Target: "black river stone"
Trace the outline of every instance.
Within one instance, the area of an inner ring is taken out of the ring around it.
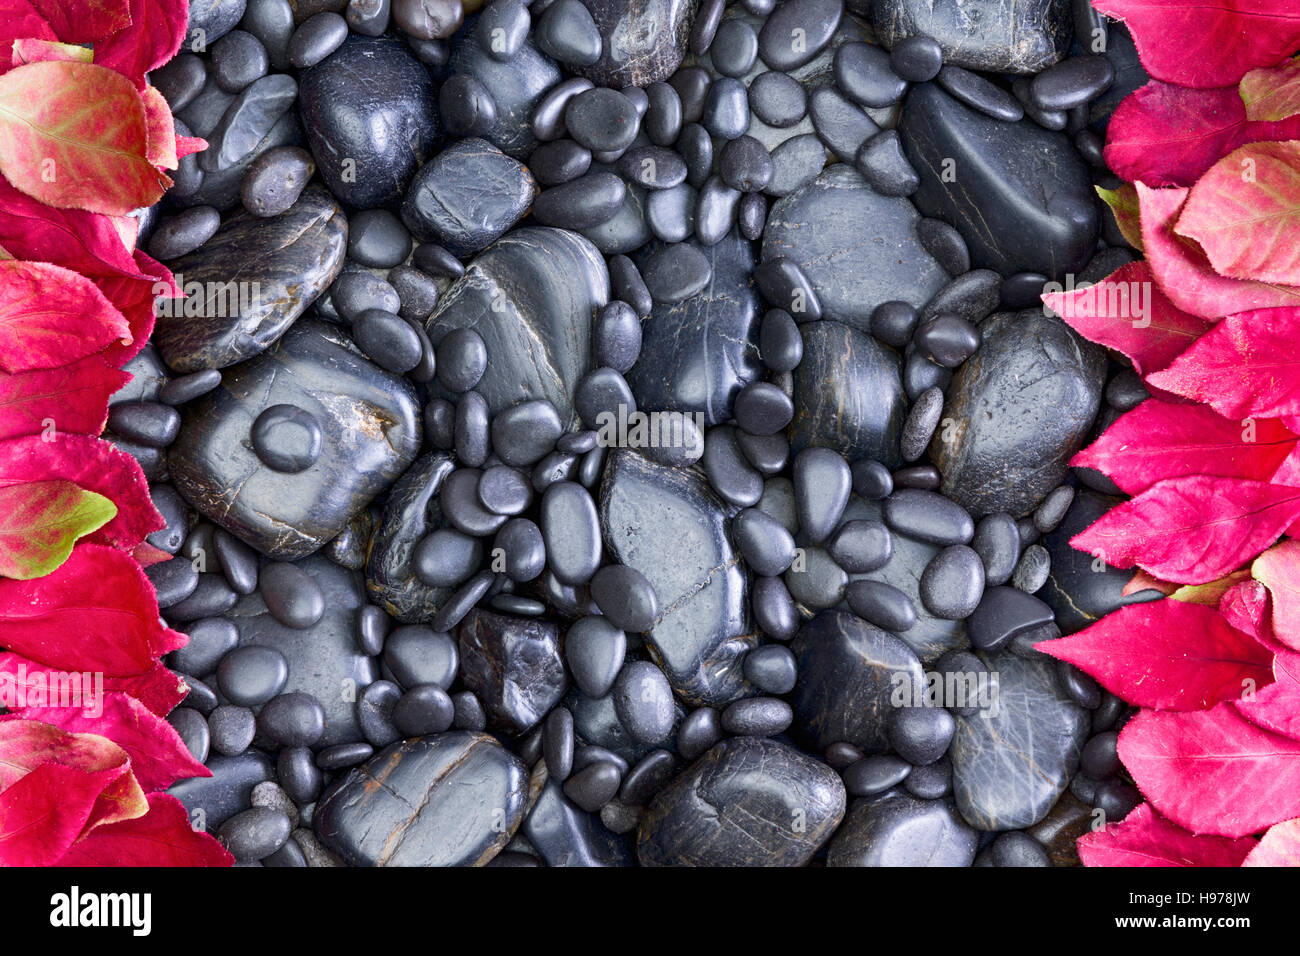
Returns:
[[[994,269],[1006,276],[1028,271],[1056,278],[1079,271],[1093,253],[1099,225],[1098,203],[1086,165],[1064,133],[1049,131],[1028,119],[1012,123],[991,118],[960,103],[931,82],[914,87],[907,95],[899,127],[906,156],[920,178],[920,187],[911,199],[925,215],[954,225],[966,240],[974,266]]]
[[[1051,568],[1047,583],[1035,594],[1055,611],[1056,622],[1062,633],[1069,634],[1083,629],[1119,607],[1162,599],[1160,591],[1144,590],[1125,596],[1121,593],[1134,574],[1132,569],[1124,570],[1107,565],[1097,571],[1095,558],[1090,554],[1071,548],[1069,540],[1122,502],[1121,498],[1103,495],[1087,489],[1079,489],[1065,517],[1057,528],[1041,540],[1051,558]]]
[[[680,65],[685,51],[695,4],[688,0],[582,0],[594,19],[603,41],[600,59],[588,66],[575,66],[574,71],[600,85],[618,88],[630,86],[642,87],[668,78]]]
[[[979,836],[958,814],[950,799],[924,800],[895,790],[874,799],[856,801],[832,841],[828,850],[827,865],[833,867],[966,867],[974,860]]]
[[[609,300],[609,279],[603,257],[588,240],[559,228],[518,228],[480,253],[446,292],[425,325],[435,348],[452,328],[471,328],[483,338],[491,362],[475,389],[485,398],[492,415],[522,401],[545,399],[554,406],[564,424],[577,421],[571,395],[589,368],[591,330],[596,311]]]
[[[1011,73],[1035,73],[1060,59],[1068,49],[1072,33],[1071,0],[965,0],[937,3],[932,0],[875,0],[871,7],[872,21],[881,43],[889,48],[905,37],[920,36],[932,38],[941,46],[945,63],[982,71]]]
[[[568,686],[568,678],[561,656],[559,627],[555,622],[536,618],[522,618],[475,609],[462,621],[457,630],[460,659],[459,679],[480,699],[491,726],[513,735],[531,730],[562,699]]]
[[[487,734],[457,731],[396,742],[353,770],[321,798],[314,815],[315,831],[324,844],[348,863],[357,866],[482,866],[494,857],[512,837],[523,818],[527,796],[527,772],[522,762]]]
[[[734,737],[715,745],[652,799],[640,821],[638,833],[638,857],[643,866],[802,866],[828,840],[845,813],[846,794],[839,776],[828,766],[779,741],[750,737]]]
[[[206,763],[211,777],[192,777],[175,783],[167,792],[181,801],[194,828],[214,833],[226,820],[250,806],[252,790],[257,784],[274,779],[275,771],[269,759],[260,752],[250,751],[235,757],[213,755]]]
[[[450,63],[453,73],[473,76],[489,90],[496,108],[496,120],[493,126],[481,135],[507,154],[518,159],[525,159],[536,143],[530,124],[531,116],[537,103],[548,90],[562,79],[559,67],[529,41],[523,43],[515,54],[506,61],[498,60],[483,48],[473,31],[461,31],[453,41]]]
[[[537,191],[537,186],[528,168],[483,139],[473,138],[460,141],[444,150],[418,171],[403,201],[402,218],[418,239],[439,243],[457,257],[473,255],[503,235],[525,215]]]
[[[733,551],[727,532],[728,512],[698,473],[658,465],[629,449],[617,449],[609,457],[600,494],[600,517],[607,548],[618,561],[640,572],[651,583],[659,600],[659,617],[647,637],[647,645],[677,694],[690,704],[722,705],[749,692],[742,668],[744,656],[759,640],[750,623],[747,579],[738,554]]]
[[[881,630],[845,611],[829,610],[819,614],[801,628],[791,647],[798,661],[798,680],[793,697],[796,723],[821,751],[835,742],[849,742],[867,753],[884,753],[888,747],[887,720],[894,707],[895,693],[906,695],[922,685],[923,673],[917,656],[898,636]]]
[[[352,34],[339,49],[317,65],[301,73],[299,105],[310,147],[322,177],[336,197],[351,206],[370,209],[395,200],[439,141],[439,126],[436,91],[425,67],[412,56],[405,44],[392,37],[368,37]]]
[[[412,384],[383,370],[364,359],[344,330],[314,320],[302,320],[271,350],[225,372],[221,386],[185,407],[180,435],[170,449],[169,469],[176,488],[201,513],[268,556],[289,560],[311,554],[331,539],[414,460],[421,442],[419,409]],[[311,412],[320,424],[325,437],[320,457],[310,468],[292,475],[266,468],[252,449],[248,431],[265,406],[288,403]]]
[[[275,342],[334,280],[342,269],[347,243],[347,222],[339,206],[323,188],[309,187],[286,213],[263,219],[244,212],[230,219],[201,248],[170,264],[182,288],[199,282],[202,291],[187,293],[187,299],[173,301],[159,314],[153,340],[172,371],[185,373],[207,368],[224,368],[256,355]]]
[[[944,419],[953,425],[941,427],[930,445],[931,457],[943,476],[940,491],[977,517],[1003,511],[1017,517],[1029,514],[1066,475],[1069,460],[1082,445],[1100,405],[1106,365],[1103,349],[1080,338],[1061,320],[1033,309],[1017,313],[997,313],[982,324],[983,343],[977,353],[959,368],[946,392]]]
[[[325,730],[317,745],[326,746],[358,740],[361,736],[355,703],[345,697],[347,681],[358,692],[378,677],[377,662],[359,649],[356,639],[356,618],[364,602],[362,575],[338,566],[319,554],[298,562],[296,566],[312,578],[324,594],[326,610],[316,623],[306,628],[289,628],[273,618],[260,594],[245,595],[227,614],[239,628],[239,647],[270,647],[284,656],[289,672],[280,693],[299,691],[313,696],[324,708]]]
[[[540,793],[519,830],[549,867],[628,867],[633,865],[633,856],[625,840],[607,829],[596,815],[581,810],[565,796],[560,782],[547,778],[545,765],[539,762],[534,771],[529,790],[537,790],[540,783]]]
[[[771,207],[764,232],[762,254],[764,261],[786,256],[799,265],[816,290],[824,317],[841,321],[866,333],[872,311],[883,302],[901,299],[920,309],[948,280],[948,275],[921,244],[916,230],[921,217],[908,199],[878,195],[852,166],[836,164]],[[791,309],[796,319],[808,318]]]
[[[416,461],[389,491],[382,519],[372,535],[366,567],[366,586],[370,599],[401,623],[428,623],[451,594],[451,588],[428,586],[416,576],[413,556],[420,541],[428,534],[444,526],[439,494],[443,481],[453,469],[454,463],[450,456],[437,452],[428,454]]]
[[[998,681],[993,706],[957,718],[957,729],[948,753],[952,759],[954,793],[959,810],[968,823],[980,830],[1019,830],[1042,820],[1064,791],[1078,767],[1082,747],[1089,734],[1090,714],[1063,693],[1056,678],[1057,662],[1043,655],[1026,658],[1006,652],[981,658]]]
[[[916,620],[910,627],[897,633],[898,637],[912,649],[924,664],[930,664],[944,652],[964,647],[968,644],[963,623],[937,617],[926,608],[920,597],[920,580],[928,564],[940,552],[941,547],[897,532],[892,532],[890,557],[883,566],[870,572],[849,574],[849,581],[865,580],[882,582],[898,589],[909,599],[916,613]],[[855,495],[851,497],[843,516],[843,522],[858,520],[883,521],[883,509],[880,501],[861,498]]]
[[[704,413],[706,426],[730,420],[736,395],[747,384],[758,377],[762,367],[756,346],[760,303],[750,275],[755,261],[753,245],[734,230],[713,246],[700,246],[694,239],[688,244],[700,248],[711,268],[711,277],[700,292],[676,303],[657,302],[642,326],[642,346],[636,363],[626,376],[640,409]]]
[[[895,468],[902,464],[899,439],[906,408],[898,355],[865,333],[836,321],[820,321],[801,325],[804,355],[794,374],[794,418],[790,430],[792,451],[797,452],[812,445],[832,448],[851,461],[868,457]]]

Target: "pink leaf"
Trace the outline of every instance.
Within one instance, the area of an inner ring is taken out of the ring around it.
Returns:
[[[183,0],[130,0],[131,24],[110,35],[95,47],[95,63],[124,74],[141,88],[144,84],[144,75],[169,61],[179,50],[184,40],[188,16],[188,4]]]
[[[1260,842],[1249,854],[1241,865],[1247,867],[1300,867],[1300,817],[1275,824],[1264,835]]]
[[[1221,701],[1240,698],[1245,687],[1259,687],[1272,681],[1272,654],[1249,635],[1233,628],[1216,609],[1198,604],[1169,600],[1121,607],[1079,633],[1037,644],[1036,649],[1081,668],[1114,694],[1131,703],[1162,710],[1196,710],[1208,708]]]
[[[1153,78],[1197,88],[1233,85],[1252,67],[1274,65],[1300,47],[1300,14],[1292,0],[1210,0],[1198,3],[1187,0],[1094,0],[1096,9],[1115,19],[1124,20],[1132,35],[1143,65]]]
[[[1116,174],[1130,182],[1141,182],[1150,187],[1189,186],[1223,156],[1247,142],[1287,140],[1300,137],[1300,116],[1281,122],[1249,122],[1246,109],[1235,87],[1199,90],[1152,81],[1124,99],[1114,113],[1107,128],[1106,163]]]
[[[1073,547],[1093,554],[1120,568],[1138,565],[1161,579],[1189,584],[1204,584],[1233,571],[1274,542],[1300,515],[1300,489],[1254,481],[1206,476],[1192,476],[1159,481],[1132,499],[1116,507],[1071,540]]]
[[[1239,420],[1249,417],[1277,418],[1300,414],[1300,357],[1293,345],[1300,330],[1300,308],[1291,307],[1247,312],[1229,316],[1198,340],[1165,369],[1148,376],[1150,384],[1173,393],[1210,405],[1223,416]]]
[[[105,692],[102,698],[102,713],[93,713],[94,708],[60,706],[28,707],[17,711],[23,718],[36,720],[76,733],[94,733],[113,741],[130,755],[132,769],[142,788],[147,792],[164,789],[178,779],[211,776],[211,772],[191,754],[175,729],[164,719],[154,714],[136,699],[119,692]],[[0,720],[19,719],[15,717],[5,717]]]
[[[1180,235],[1197,240],[1218,274],[1235,278],[1291,285],[1300,285],[1300,144],[1293,142],[1247,144],[1216,163],[1192,187],[1174,230]]]
[[[1212,319],[1251,310],[1300,305],[1300,288],[1229,278],[1216,274],[1205,254],[1195,242],[1178,235],[1172,230],[1188,194],[1188,189],[1151,189],[1139,182],[1137,188],[1141,212],[1141,222],[1144,248],[1154,276],[1161,289],[1177,307],[1194,315]]]
[[[100,827],[73,845],[55,865],[85,867],[230,866],[235,859],[213,836],[194,829],[183,805],[174,797],[161,793],[148,794],[148,812],[139,818]]]
[[[29,581],[0,581],[0,633],[7,648],[48,666],[71,671],[103,671],[106,675],[123,676],[152,672],[159,658],[174,647],[173,633],[162,627],[152,584],[129,555],[103,546],[83,543],[77,546],[68,560],[50,575]]]
[[[89,541],[129,550],[137,546],[149,534],[164,527],[165,522],[150,500],[147,482],[136,460],[105,441],[93,437],[57,431],[50,442],[40,436],[27,436],[0,442],[0,487],[41,479],[64,479],[109,498],[118,506],[117,516],[89,537]]]
[[[1252,838],[1232,839],[1215,836],[1197,836],[1161,817],[1147,804],[1142,804],[1119,823],[1109,823],[1102,829],[1085,834],[1077,843],[1080,858],[1086,866],[1136,867],[1140,866],[1231,867],[1239,866],[1256,844]]]
[[[56,368],[11,374],[0,372],[0,440],[27,435],[36,435],[49,427],[48,423],[73,433],[98,435],[106,423],[109,398],[132,378],[130,374],[109,366],[96,354]]]
[[[1271,121],[1283,120],[1300,112],[1300,60],[1292,59],[1277,67],[1252,69],[1240,80],[1239,91],[1246,115],[1252,120]]]
[[[1162,815],[1194,833],[1241,837],[1300,815],[1300,742],[1264,731],[1246,720],[1230,702],[1205,711],[1179,712],[1142,711],[1124,726],[1119,738],[1119,756],[1142,792]]]
[[[0,260],[0,370],[12,373],[60,366],[97,352],[116,340],[131,341],[131,331],[125,318],[90,280],[54,264]]]
[[[1158,480],[1200,474],[1268,481],[1297,445],[1297,436],[1275,419],[1258,419],[1246,424],[1225,418],[1205,406],[1176,404],[1150,399],[1116,420],[1097,441],[1070,460],[1074,467],[1090,467],[1105,473],[1127,494],[1137,494]]]
[[[52,263],[91,277],[118,275],[147,278],[117,233],[110,216],[73,209],[55,209],[23,194],[0,176],[0,244],[17,259]]]
[[[1149,265],[1143,260],[1124,266],[1099,283],[1070,291],[1042,295],[1044,304],[1084,337],[1120,352],[1132,360],[1139,375],[1145,375],[1164,367],[1214,324],[1182,311],[1173,305],[1154,283]]]

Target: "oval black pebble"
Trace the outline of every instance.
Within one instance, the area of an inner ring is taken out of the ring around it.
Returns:
[[[623,565],[609,565],[597,571],[591,580],[591,592],[592,598],[605,616],[617,627],[625,631],[649,632],[659,616],[659,603],[653,587],[639,571]]]
[[[290,404],[277,404],[265,409],[255,420],[250,431],[250,438],[257,457],[268,467],[284,473],[298,473],[312,466],[320,456],[323,448],[323,431],[317,418],[309,411]]]

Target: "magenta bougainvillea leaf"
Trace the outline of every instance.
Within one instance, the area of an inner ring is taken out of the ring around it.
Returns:
[[[1149,375],[1148,382],[1157,387],[1211,406],[1222,415],[1238,421],[1248,416],[1271,418],[1300,414],[1300,353],[1292,347],[1300,330],[1300,308],[1291,307],[1247,312],[1229,316],[1193,344],[1165,369]]]
[[[1157,811],[1190,832],[1240,838],[1300,815],[1300,742],[1258,728],[1241,715],[1234,704],[1226,702],[1204,711],[1176,712],[1143,710],[1127,723],[1119,736],[1119,756],[1139,787]]]
[[[1172,231],[1189,193],[1188,189],[1151,189],[1139,182],[1137,188],[1141,212],[1141,223],[1145,252],[1155,278],[1161,289],[1178,308],[1195,315],[1211,319],[1252,310],[1292,306],[1300,306],[1300,288],[1224,277],[1215,272],[1204,252],[1194,241],[1178,235]]]
[[[1112,18],[1124,20],[1132,35],[1144,68],[1155,78],[1188,87],[1219,87],[1236,83],[1250,68],[1274,65],[1300,47],[1300,14],[1293,0],[1109,0],[1094,0],[1094,7]]]
[[[0,262],[0,370],[10,373],[57,367],[100,351],[115,341],[131,342],[132,332],[125,317],[91,280],[67,269],[50,264],[10,260]]]
[[[1108,823],[1105,827],[1084,835],[1078,842],[1079,856],[1086,866],[1231,867],[1239,866],[1256,846],[1256,841],[1249,837],[1236,839],[1214,836],[1198,836],[1161,817],[1147,804],[1142,804],[1119,823]]]
[[[1272,681],[1272,653],[1247,634],[1233,628],[1215,608],[1173,599],[1123,607],[1079,633],[1035,645],[1038,650],[1079,667],[1112,692],[1131,703],[1163,710],[1198,710],[1241,696],[1244,689],[1264,686]]]
[[[68,560],[50,575],[30,581],[0,580],[0,628],[6,648],[45,665],[72,671],[92,670],[115,676],[128,676],[152,671],[162,655],[178,647],[177,635],[163,626],[159,618],[156,596],[148,578],[129,555],[102,545],[79,543]]]
[[[234,861],[234,857],[209,834],[195,830],[182,804],[174,797],[160,792],[147,795],[148,812],[142,816],[118,823],[101,826],[71,846],[55,865],[62,866],[144,867],[169,866],[230,866]]]
[[[1227,419],[1206,406],[1169,403],[1152,398],[1117,419],[1096,442],[1073,457],[1072,466],[1095,468],[1110,477],[1127,494],[1137,494],[1158,480],[1199,474],[1269,481],[1297,445],[1297,437],[1277,419],[1239,420]]]
[[[1187,584],[1206,584],[1236,569],[1273,542],[1300,517],[1300,489],[1261,482],[1199,475],[1159,481],[1132,499],[1117,506],[1070,541],[1073,547],[1093,554],[1118,567],[1127,568],[1135,564],[1162,579]]]
[[[96,354],[56,368],[11,374],[0,372],[0,440],[38,434],[52,426],[79,434],[94,435],[102,431],[107,418],[109,398],[131,380],[130,374],[109,366]]]
[[[1084,337],[1120,352],[1129,358],[1141,376],[1163,368],[1213,325],[1210,321],[1178,309],[1154,283],[1149,265],[1142,260],[1124,266],[1097,284],[1065,292],[1044,294],[1043,303]]]
[[[1117,175],[1131,183],[1141,182],[1150,187],[1191,186],[1203,173],[1229,152],[1248,142],[1289,140],[1300,137],[1300,116],[1280,122],[1251,121],[1236,87],[1197,90],[1153,80],[1125,99],[1116,110],[1109,123],[1104,155],[1108,165]]]
[[[1175,233],[1197,241],[1220,276],[1300,286],[1300,142],[1252,143],[1237,149],[1215,164],[1192,187],[1175,227]]]

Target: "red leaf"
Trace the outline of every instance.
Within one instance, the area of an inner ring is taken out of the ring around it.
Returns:
[[[1126,724],[1119,738],[1119,756],[1143,793],[1160,813],[1193,833],[1240,837],[1260,831],[1278,822],[1300,816],[1300,742],[1259,729],[1240,715],[1235,706],[1226,702],[1206,711],[1180,712],[1142,711]]]
[[[1172,230],[1188,194],[1188,189],[1151,189],[1139,182],[1137,188],[1141,212],[1141,222],[1144,248],[1154,276],[1161,289],[1178,308],[1195,315],[1211,319],[1251,310],[1300,305],[1300,289],[1287,286],[1227,278],[1215,273],[1205,254],[1195,242],[1178,235]]]
[[[100,826],[130,819],[148,812],[145,796],[130,769],[130,759],[123,749],[102,737],[86,734],[73,734],[34,720],[0,721],[0,865],[48,865],[58,859],[73,842]]]
[[[108,366],[97,354],[60,367],[12,374],[0,372],[0,439],[39,434],[49,421],[67,431],[90,435],[100,434],[106,422],[109,397],[132,379],[130,374]]]
[[[74,3],[67,0],[30,0],[31,5],[39,11],[51,26],[59,40],[68,43],[89,43],[100,40],[117,31],[129,27],[131,20],[128,0],[78,0]]]
[[[1259,556],[1251,566],[1252,576],[1268,588],[1271,598],[1273,634],[1277,639],[1289,647],[1300,651],[1300,541],[1288,540],[1277,544]]]
[[[1222,701],[1240,698],[1246,686],[1258,687],[1272,682],[1272,654],[1249,635],[1233,628],[1216,609],[1198,604],[1167,600],[1121,607],[1079,633],[1037,644],[1036,649],[1081,668],[1114,694],[1131,703],[1162,710],[1201,710]]]
[[[158,716],[165,716],[188,694],[188,686],[175,674],[159,663],[153,670],[143,674],[124,677],[102,677],[103,688],[96,688],[94,683],[101,676],[82,671],[76,686],[81,687],[91,686],[93,692],[114,691],[129,695]],[[1,652],[0,657],[0,692],[8,693],[11,701],[19,686],[23,687],[24,700],[34,705],[47,703],[49,698],[37,698],[38,693],[48,694],[51,687],[68,686],[71,693],[70,672],[55,669],[10,652]]]
[[[17,259],[54,263],[88,276],[126,275],[141,278],[146,277],[119,236],[110,217],[73,209],[54,209],[22,193],[0,177],[0,244]]]
[[[140,92],[145,111],[147,131],[148,159],[153,165],[174,170],[178,165],[177,140],[173,119],[169,105],[155,87],[147,86]]]
[[[109,36],[95,47],[95,62],[99,65],[117,71],[130,79],[138,86],[144,87],[144,75],[169,61],[179,50],[184,40],[188,16],[188,3],[184,0],[130,0],[131,25]]]
[[[1042,295],[1042,302],[1085,338],[1116,350],[1130,358],[1139,374],[1144,375],[1164,367],[1212,326],[1211,322],[1179,310],[1155,285],[1149,265],[1144,261],[1137,261],[1124,266],[1099,283],[1070,291]]]
[[[156,318],[154,307],[155,299],[165,287],[165,282],[151,278],[141,279],[119,276],[96,278],[97,286],[113,305],[121,312],[129,326],[131,338],[130,343],[112,342],[101,354],[105,361],[114,365],[123,365],[140,352],[151,336]]]
[[[132,769],[142,788],[147,792],[164,789],[178,779],[211,776],[211,772],[191,754],[177,732],[167,721],[151,712],[139,700],[119,692],[104,692],[101,702],[103,713],[94,713],[94,708],[62,706],[27,707],[17,711],[23,718],[37,720],[76,733],[94,733],[113,741],[130,755]],[[0,721],[18,718],[4,717]]]
[[[124,692],[135,698],[148,709],[159,716],[166,716],[188,695],[189,687],[181,678],[162,664],[158,664],[153,670],[145,674],[122,677],[105,677],[105,690]]]
[[[133,549],[149,534],[165,526],[165,522],[150,500],[147,482],[136,460],[105,441],[89,436],[58,432],[53,441],[44,441],[40,436],[28,436],[0,442],[0,487],[38,479],[64,479],[109,498],[117,505],[118,513],[114,519],[89,537],[89,541],[127,550]]]
[[[84,543],[77,546],[68,561],[47,576],[29,581],[0,581],[0,633],[7,648],[53,668],[76,671],[103,671],[106,675],[123,676],[151,672],[160,657],[174,647],[173,633],[162,627],[153,586],[130,556],[110,548]]]
[[[198,137],[182,136],[176,136],[176,150],[178,159],[188,155],[202,151],[209,147],[207,140]]]
[[[116,340],[131,341],[131,331],[125,318],[90,280],[67,269],[49,264],[9,260],[0,262],[0,371],[15,372],[58,367],[101,350]]]
[[[1136,564],[1160,578],[1181,583],[1204,584],[1233,571],[1274,542],[1300,515],[1300,489],[1252,481],[1206,476],[1192,476],[1159,481],[1129,501],[1120,504],[1071,540],[1072,547],[1097,555],[1116,567],[1127,568]]]
[[[1273,664],[1274,681],[1261,689],[1251,697],[1237,702],[1237,709],[1251,722],[1264,729],[1300,741],[1300,679],[1296,672],[1300,656],[1293,652],[1283,652],[1275,657]]]
[[[0,488],[0,576],[27,581],[51,573],[66,560],[77,541],[106,524],[116,513],[116,506],[105,497],[85,490],[70,482],[57,480],[32,482]]]
[[[1300,867],[1300,817],[1278,823],[1270,828],[1259,843],[1249,854],[1241,865],[1247,867]]]
[[[1241,582],[1228,589],[1220,600],[1219,609],[1230,625],[1267,645],[1266,638],[1271,630],[1268,620],[1268,593],[1266,587],[1250,578]]]
[[[49,61],[26,64],[0,76],[0,172],[20,190],[52,206],[80,208],[112,215],[124,215],[138,208],[155,204],[171,181],[148,162],[145,112],[135,87],[122,76],[95,64]]]
[[[1107,142],[1104,153],[1108,166],[1123,179],[1151,187],[1190,186],[1223,155],[1248,142],[1286,140],[1300,137],[1300,116],[1281,122],[1249,122],[1243,100],[1234,86],[1200,90],[1152,81],[1124,99],[1114,113],[1107,128]]]
[[[1300,284],[1300,143],[1248,143],[1219,161],[1192,187],[1174,231],[1198,242],[1218,274],[1235,278],[1293,285]]]
[[[1154,78],[1196,88],[1233,85],[1252,67],[1274,65],[1300,47],[1300,15],[1293,0],[1211,0],[1199,3],[1188,0],[1094,0],[1096,9],[1115,19],[1124,20],[1133,37],[1143,66]]]
[[[1293,347],[1300,330],[1300,308],[1292,307],[1246,312],[1229,316],[1198,340],[1166,368],[1149,376],[1148,381],[1155,386],[1211,406],[1222,415],[1240,420],[1248,416],[1270,418],[1300,414],[1300,356]]]
[[[1296,446],[1298,438],[1276,419],[1258,419],[1243,427],[1240,421],[1228,419],[1203,406],[1168,403],[1152,398],[1117,419],[1095,443],[1078,453],[1069,463],[1076,467],[1090,467],[1105,473],[1127,494],[1137,494],[1158,480],[1198,474],[1268,481]]]
[[[21,38],[13,41],[11,67],[17,67],[27,63],[51,60],[60,61],[91,62],[93,55],[92,49],[78,45],[31,38]]]
[[[0,55],[0,59],[7,59],[9,50],[13,41],[22,37],[30,37],[53,41],[58,39],[47,19],[31,0],[0,0]]]
[[[1141,866],[1238,867],[1257,843],[1251,838],[1232,839],[1216,836],[1197,836],[1156,814],[1149,804],[1142,804],[1120,822],[1107,824],[1104,828],[1086,834],[1077,841],[1080,858],[1086,866],[1136,867]]]
[[[1240,81],[1238,89],[1246,114],[1251,120],[1278,121],[1300,113],[1300,60],[1292,59],[1275,68],[1261,68],[1250,71]]]
[[[136,867],[179,866],[230,866],[235,858],[211,835],[193,829],[183,805],[174,797],[161,793],[148,794],[148,814],[131,820],[100,827],[71,847],[55,866]]]

